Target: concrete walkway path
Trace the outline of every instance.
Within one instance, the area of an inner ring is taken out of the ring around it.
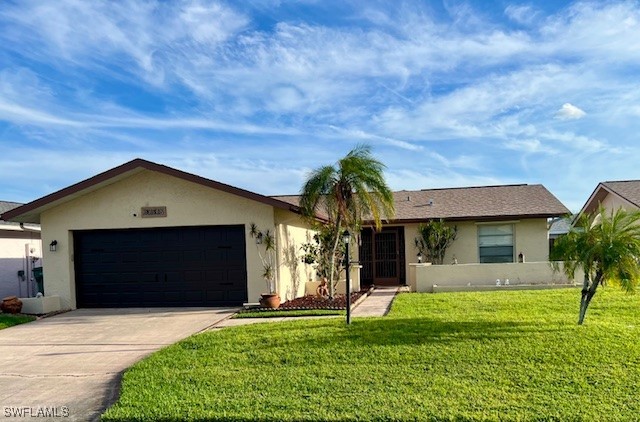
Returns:
[[[122,372],[139,360],[157,350],[210,327],[233,314],[237,308],[214,309],[210,308],[139,308],[135,309],[81,309],[5,329],[0,331],[0,420],[54,420],[87,421],[98,420],[101,413],[117,399],[119,391]],[[20,414],[24,417],[14,417]]]

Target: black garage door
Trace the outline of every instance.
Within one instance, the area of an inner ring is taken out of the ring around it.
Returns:
[[[244,226],[207,226],[203,227],[180,227],[145,229],[78,231],[74,232],[77,305],[84,308],[103,307],[214,306],[240,305],[247,300],[247,283]]]

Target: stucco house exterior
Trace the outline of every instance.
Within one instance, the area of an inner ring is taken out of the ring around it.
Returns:
[[[10,296],[30,296],[34,294],[33,268],[40,266],[41,249],[40,232],[40,226],[32,224],[22,224],[0,220],[0,298]],[[7,201],[0,201],[0,214],[18,207],[23,204]]]
[[[607,181],[599,183],[582,208],[579,215],[596,212],[601,204],[607,210],[615,211],[620,208],[630,211],[636,211],[640,209],[640,180],[629,180],[625,181]]]
[[[297,259],[287,267],[283,248],[299,250],[299,245],[307,241],[309,233],[296,208],[291,204],[148,161],[137,159],[4,213],[2,218],[18,223],[41,223],[44,252],[44,295],[59,295],[63,309],[83,307],[192,306],[225,306],[257,301],[266,288],[255,241],[249,235],[249,225],[254,222],[259,228],[275,230],[279,246],[279,270],[276,287],[283,298],[302,295],[307,275],[303,264]]]
[[[366,227],[360,235],[358,256],[361,269],[360,279],[362,284],[395,285],[408,283],[411,265],[419,263],[414,241],[418,234],[418,225],[432,219],[442,219],[449,224],[457,227],[457,238],[447,250],[444,262],[461,264],[498,263],[515,263],[521,253],[527,262],[548,263],[549,243],[548,231],[551,218],[566,215],[570,211],[542,185],[511,185],[419,190],[394,192],[396,214],[394,219],[385,222],[382,231],[378,232]],[[296,204],[300,198],[296,196],[280,196],[281,200]]]
[[[301,245],[311,240],[313,232],[301,216],[297,196],[268,197],[145,160],[136,159],[22,206],[6,211],[1,218],[17,223],[42,224],[45,295],[60,295],[62,308],[156,306],[236,306],[246,302],[256,302],[266,289],[256,243],[248,231],[252,222],[262,229],[272,229],[276,235],[278,271],[276,277],[277,290],[284,300],[305,294],[305,283],[316,278],[312,267],[301,262]],[[457,262],[459,268],[466,264],[515,262],[521,252],[528,261],[544,262],[548,268],[548,219],[565,214],[569,211],[542,185],[495,186],[394,192],[397,215],[378,232],[366,227],[359,235],[357,253],[361,266],[360,278],[363,283],[398,285],[408,283],[411,266],[418,262],[414,242],[419,224],[430,219],[442,219],[458,227],[458,237],[447,252],[445,262]]]

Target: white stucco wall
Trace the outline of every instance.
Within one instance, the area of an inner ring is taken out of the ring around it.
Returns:
[[[80,230],[213,225],[245,225],[248,289],[248,301],[257,302],[265,287],[261,274],[261,267],[254,240],[249,237],[249,224],[254,221],[260,228],[274,227],[274,210],[272,206],[159,173],[146,170],[46,211],[41,214],[42,236],[43,242],[46,246],[54,239],[58,241],[58,252],[44,251],[44,270],[46,295],[60,295],[63,308],[76,308],[73,245],[73,230]],[[140,208],[144,206],[167,206],[166,218],[140,218]]]
[[[41,257],[41,248],[40,233],[26,231],[4,230],[0,229],[0,299],[7,296],[25,296],[29,295],[29,286],[32,286],[28,279],[33,277],[31,270],[34,265],[32,262],[27,263],[27,252],[30,256],[37,257]],[[23,281],[18,278],[18,271],[25,271],[25,280]],[[35,262],[35,266],[40,266],[40,260]]]
[[[500,279],[502,287],[507,288],[504,284],[506,279],[509,279],[509,285],[513,287],[524,285],[554,285],[582,283],[583,273],[578,271],[574,279],[568,279],[562,271],[554,272],[549,262],[528,262],[526,263],[474,264],[443,265],[411,264],[409,283],[412,291],[423,292],[434,292],[434,285],[441,287],[469,287],[496,286],[496,280]]]
[[[479,262],[478,229],[479,224],[514,224],[514,252],[516,256],[521,252],[525,255],[525,260],[531,262],[542,262],[548,260],[548,231],[547,220],[543,218],[537,219],[527,219],[504,221],[498,221],[489,223],[463,222],[450,223],[456,226],[458,230],[456,239],[447,250],[444,261],[445,264],[450,264],[455,256],[459,264],[470,264]],[[418,235],[418,224],[405,224],[405,253],[407,264],[406,274],[409,274],[409,263],[417,263],[417,250],[414,244],[414,240]]]

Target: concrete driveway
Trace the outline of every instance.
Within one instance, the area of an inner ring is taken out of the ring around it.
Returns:
[[[210,327],[232,314],[237,309],[185,308],[159,308],[155,309],[81,309],[6,329],[0,331],[0,419],[15,420],[97,420],[102,412],[117,399],[122,372],[137,361],[157,350]],[[23,418],[15,417],[22,412]]]

